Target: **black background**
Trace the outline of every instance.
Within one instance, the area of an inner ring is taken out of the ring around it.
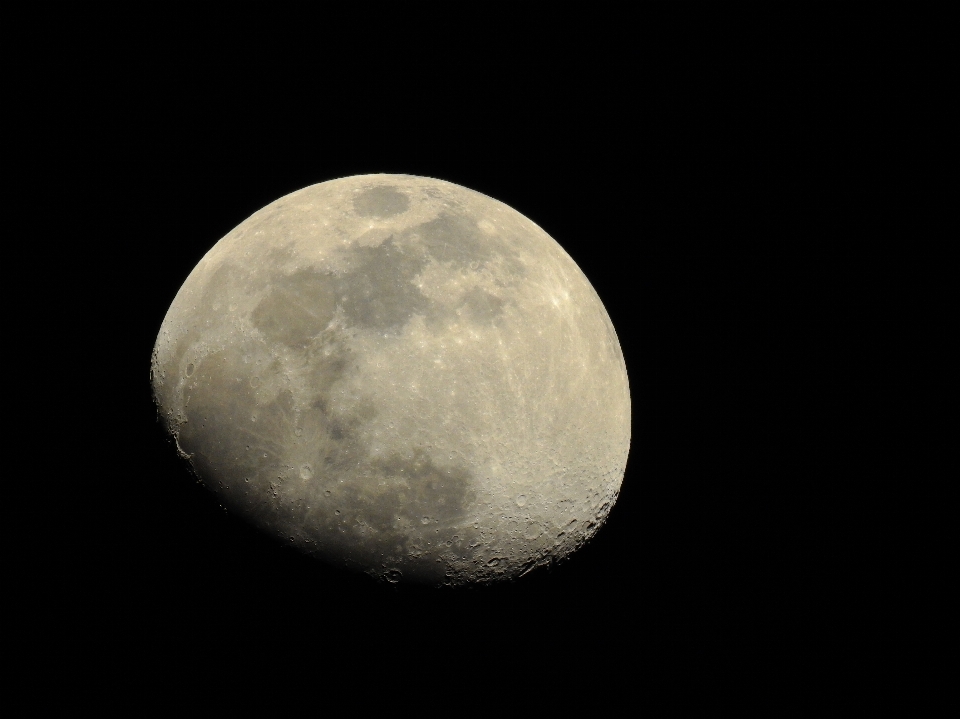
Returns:
[[[886,492],[881,431],[890,411],[877,393],[889,371],[889,307],[899,301],[905,270],[893,267],[910,240],[922,178],[899,171],[926,156],[924,87],[903,59],[920,30],[885,18],[821,18],[756,16],[737,21],[682,10],[633,22],[613,16],[426,19],[412,42],[394,13],[311,24],[269,16],[243,27],[159,18],[83,48],[84,63],[57,65],[58,105],[74,113],[47,139],[78,202],[75,222],[91,240],[77,247],[76,278],[105,319],[75,333],[107,348],[106,403],[92,423],[101,448],[83,475],[97,478],[73,500],[94,507],[98,519],[67,544],[64,583],[92,609],[68,615],[71,662],[86,663],[92,634],[128,687],[175,697],[228,676],[261,688],[321,685],[360,706],[382,695],[432,711],[443,711],[440,693],[453,692],[465,703],[519,693],[535,704],[620,702],[660,713],[688,703],[719,707],[730,694],[751,696],[779,714],[794,715],[839,691],[848,707],[883,683],[864,663],[882,648],[871,603],[884,545],[864,498]],[[314,564],[231,518],[189,474],[157,423],[148,380],[150,352],[167,308],[192,267],[217,240],[263,205],[312,183],[373,171],[421,175],[455,182],[503,201],[540,225],[566,249],[593,284],[613,321],[626,359],[633,403],[632,447],[619,501],[598,536],[566,562],[507,586],[454,591],[382,586]],[[80,301],[64,310],[74,328],[85,309]]]

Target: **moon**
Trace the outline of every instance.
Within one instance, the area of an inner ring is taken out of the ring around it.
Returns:
[[[621,487],[630,444],[630,397],[625,364],[615,330],[598,295],[571,257],[535,223],[496,199],[448,182],[415,176],[380,174],[348,177],[312,185],[281,198],[252,215],[212,247],[186,279],[165,316],[151,357],[151,383],[158,411],[179,452],[228,511],[240,515],[274,537],[328,563],[366,573],[380,581],[463,586],[514,579],[569,555],[595,534],[606,519]]]

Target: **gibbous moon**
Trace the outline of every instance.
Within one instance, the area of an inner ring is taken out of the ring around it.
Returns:
[[[625,364],[614,328],[597,294],[570,256],[536,224],[501,202],[449,182],[405,175],[365,175],[323,182],[282,197],[245,220],[211,249],[188,276],[165,316],[152,356],[151,381],[158,409],[181,454],[225,507],[283,541],[329,563],[358,570],[385,581],[459,585],[516,578],[573,552],[600,528],[616,499],[625,469],[630,439],[630,398]]]

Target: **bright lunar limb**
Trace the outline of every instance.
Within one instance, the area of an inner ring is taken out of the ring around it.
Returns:
[[[630,399],[625,365],[615,331],[597,294],[569,255],[537,225],[503,203],[449,182],[405,175],[365,175],[324,182],[287,195],[252,215],[216,244],[186,279],[163,321],[152,356],[151,381],[162,421],[197,475],[225,507],[308,554],[385,580],[457,585],[514,578],[572,552],[598,531],[616,499],[623,476],[630,442]]]

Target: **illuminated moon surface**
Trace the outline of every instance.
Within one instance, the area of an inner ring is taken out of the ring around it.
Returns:
[[[292,193],[259,210],[218,242],[190,273],[164,318],[152,357],[151,382],[164,424],[197,475],[226,508],[282,541],[334,565],[355,569],[386,581],[460,585],[515,578],[572,553],[600,528],[616,499],[624,473],[630,441],[630,401],[626,369],[615,331],[597,294],[570,256],[538,226],[500,201],[445,181],[404,175],[366,175],[325,182]]]

